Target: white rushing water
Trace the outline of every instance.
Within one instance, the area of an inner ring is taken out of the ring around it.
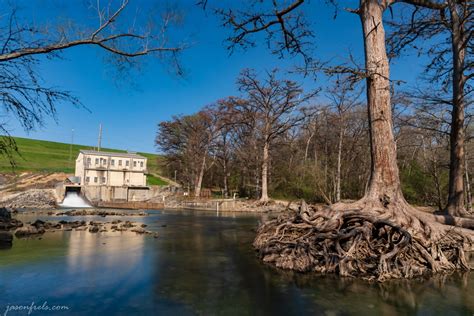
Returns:
[[[64,199],[63,203],[59,204],[60,207],[71,208],[88,208],[92,206],[86,202],[77,192],[67,192],[66,196]]]

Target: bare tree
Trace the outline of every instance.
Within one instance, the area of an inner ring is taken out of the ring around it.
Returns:
[[[315,92],[304,95],[302,87],[295,82],[288,80],[281,80],[277,78],[277,69],[266,73],[266,78],[262,81],[259,80],[257,74],[251,70],[242,71],[238,80],[239,90],[244,94],[245,102],[236,105],[234,109],[243,113],[251,113],[253,117],[257,122],[258,132],[255,136],[262,139],[262,146],[261,150],[262,154],[261,191],[260,201],[265,202],[269,201],[268,188],[268,178],[269,170],[271,145],[275,139],[297,125],[302,119],[301,115],[297,115],[297,110],[315,96]]]
[[[343,77],[341,78],[336,78],[334,86],[328,89],[327,95],[330,100],[330,106],[335,107],[338,117],[338,137],[337,154],[335,194],[335,202],[339,202],[341,199],[341,170],[343,146],[343,141],[345,136],[346,126],[346,113],[360,104],[359,98],[362,93],[362,90],[358,89],[354,91],[354,85]]]
[[[194,197],[200,197],[203,180],[211,148],[218,134],[220,126],[217,121],[217,117],[211,108],[206,108],[196,114],[176,117],[169,121],[159,123],[158,132],[156,138],[156,144],[167,156],[168,164],[173,166],[172,169],[176,168],[175,164],[177,163],[184,167],[185,172],[180,172],[187,183],[193,185]]]

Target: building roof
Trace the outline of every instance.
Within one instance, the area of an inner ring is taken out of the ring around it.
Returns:
[[[101,151],[87,150],[80,150],[80,153],[82,153],[86,155],[96,155],[101,156],[120,157],[129,158],[146,159],[146,157],[139,155],[135,153],[130,153],[110,152]]]

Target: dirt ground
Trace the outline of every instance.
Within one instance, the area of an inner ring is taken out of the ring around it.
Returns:
[[[25,172],[20,174],[0,174],[0,196],[4,195],[8,195],[33,189],[51,189],[55,187],[59,183],[64,181],[71,174],[61,173],[35,173]]]

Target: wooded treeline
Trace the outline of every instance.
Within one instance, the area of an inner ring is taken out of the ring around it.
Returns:
[[[313,202],[331,203],[348,199],[355,200],[364,195],[370,174],[370,153],[366,104],[363,98],[363,87],[353,86],[345,76],[337,76],[325,90],[305,94],[297,82],[275,78],[284,78],[286,74],[275,71],[258,74],[245,69],[237,80],[240,96],[225,98],[205,107],[196,114],[176,116],[171,120],[159,123],[156,143],[166,156],[166,171],[171,179],[176,175],[178,181],[188,190],[199,196],[202,187],[213,189],[215,195],[229,197],[236,193],[241,197],[261,199],[264,177],[265,143],[269,144],[267,164],[268,193],[274,198],[303,199]],[[443,209],[447,202],[448,193],[449,153],[449,126],[447,117],[450,113],[448,105],[434,105],[432,100],[418,91],[407,91],[393,95],[394,124],[398,159],[401,175],[403,191],[409,202],[420,205],[428,205]],[[469,153],[474,153],[472,138],[474,130],[471,118],[471,113],[467,112],[465,150],[467,154],[465,179],[466,201],[472,196],[470,189],[473,185],[472,174],[474,159]],[[270,121],[275,132],[269,137],[265,135],[266,119]],[[294,94],[294,98],[283,99],[274,96],[277,89],[282,96]]]

